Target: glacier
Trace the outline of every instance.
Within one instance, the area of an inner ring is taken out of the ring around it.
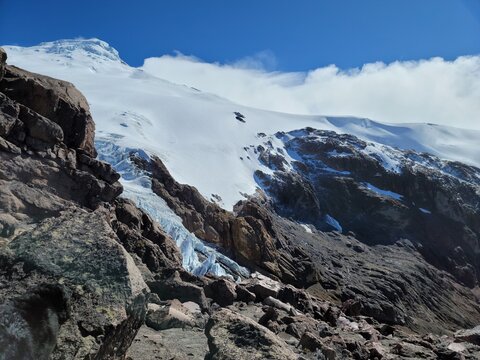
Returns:
[[[159,223],[167,234],[172,237],[182,254],[183,267],[195,275],[202,276],[208,273],[218,276],[227,276],[239,281],[243,277],[249,277],[250,273],[246,268],[241,266],[231,259],[219,252],[217,248],[202,241],[187,230],[183,225],[181,218],[170,209],[164,200],[153,192],[151,186],[151,179],[146,172],[137,168],[130,159],[132,153],[148,162],[151,158],[144,150],[119,146],[114,143],[116,137],[113,133],[109,138],[97,139],[95,143],[98,154],[98,159],[110,163],[121,176],[120,181],[124,188],[122,196],[133,201],[143,210]],[[200,253],[204,260],[199,259]]]
[[[355,135],[363,140],[379,144],[368,148],[370,155],[381,159],[384,166],[394,172],[399,170],[393,151],[387,151],[389,147],[430,153],[443,159],[456,160],[480,167],[480,131],[427,124],[386,124],[366,119],[351,117],[313,116],[289,114],[257,109],[232,102],[216,94],[203,92],[185,85],[173,83],[159,77],[148,67],[132,67],[122,61],[118,52],[105,42],[97,39],[77,39],[50,42],[30,47],[4,46],[9,55],[7,63],[72,82],[88,99],[99,137],[103,134],[116,134],[121,135],[115,142],[124,147],[142,149],[161,158],[170,173],[178,182],[195,186],[206,199],[215,201],[226,210],[231,210],[238,201],[256,192],[258,187],[254,177],[255,170],[267,171],[264,166],[244,148],[254,149],[263,142],[259,134],[272,135],[280,131],[285,132],[308,127]],[[241,113],[245,122],[236,121],[235,112]]]

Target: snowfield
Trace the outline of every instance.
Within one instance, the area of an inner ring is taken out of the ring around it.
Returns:
[[[228,210],[246,194],[253,194],[258,189],[253,174],[255,170],[269,171],[254,157],[249,155],[245,148],[262,143],[262,133],[270,135],[280,131],[288,131],[309,127],[353,134],[362,139],[385,145],[431,153],[445,159],[456,160],[480,167],[480,131],[468,130],[429,124],[385,124],[366,119],[350,117],[303,116],[259,110],[228,101],[217,94],[210,94],[184,85],[167,82],[142,68],[131,67],[121,60],[117,51],[104,42],[97,39],[84,40],[63,40],[26,48],[5,45],[8,56],[8,64],[69,81],[79,88],[88,99],[96,126],[96,140],[112,142],[123,148],[143,149],[147,154],[155,154],[160,157],[177,181],[195,186],[208,199],[215,201]]]

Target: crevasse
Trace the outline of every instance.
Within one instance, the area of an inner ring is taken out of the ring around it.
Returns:
[[[165,232],[171,236],[180,250],[183,258],[183,267],[194,274],[200,276],[209,273],[218,276],[228,276],[236,279],[249,276],[249,271],[221,253],[214,247],[197,238],[184,227],[181,219],[171,210],[163,199],[155,194],[151,188],[151,179],[147,173],[137,168],[130,159],[132,153],[146,160],[150,160],[149,155],[144,150],[124,147],[115,144],[109,139],[100,139],[95,142],[98,153],[98,158],[111,164],[116,171],[121,175],[120,181],[124,188],[122,196],[133,201],[161,225]]]

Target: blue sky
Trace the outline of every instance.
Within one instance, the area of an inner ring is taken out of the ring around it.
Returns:
[[[188,55],[193,55],[208,62],[230,63],[260,53],[265,54],[261,59],[269,70],[302,71],[332,64],[344,69],[376,61],[414,60],[439,56],[450,60],[462,55],[480,54],[480,0],[332,0],[328,1],[310,0],[245,0],[241,1],[205,0],[146,1],[100,0],[67,1],[53,0],[0,0],[0,44],[33,45],[43,41],[80,37],[97,37],[108,42],[118,50],[125,61],[134,66],[141,65],[146,57],[170,54],[176,50]]]

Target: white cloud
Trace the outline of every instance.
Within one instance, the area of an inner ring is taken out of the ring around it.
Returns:
[[[264,52],[231,64],[205,63],[198,59],[180,54],[147,59],[142,69],[157,76],[176,83],[184,84],[219,95],[241,104],[264,109],[300,114],[351,115],[387,122],[427,122],[466,128],[480,129],[480,56],[462,56],[453,61],[446,61],[441,58],[385,64],[380,62],[365,65],[359,69],[340,70],[334,65],[316,69],[305,73],[270,72],[265,70],[275,65],[275,58],[271,52]]]
[[[234,62],[233,66],[237,68],[248,69],[265,70],[275,69],[277,66],[277,60],[273,52],[269,50],[265,50],[255,54],[252,56],[248,56]]]

